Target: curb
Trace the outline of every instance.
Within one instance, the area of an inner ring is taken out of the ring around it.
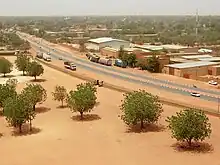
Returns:
[[[213,109],[209,109],[202,107],[191,105],[186,105],[186,104],[182,102],[178,102],[174,100],[168,99],[161,97],[159,97],[159,100],[164,104],[181,108],[193,108],[201,110],[205,112],[206,114],[211,115],[216,117],[220,117],[220,113]],[[85,81],[94,82],[96,79],[83,75],[79,75],[79,74],[72,71],[68,70],[64,68],[62,68],[52,64],[39,59],[35,58],[35,60],[51,68],[61,72]],[[111,90],[113,90],[124,93],[132,92],[134,90],[129,89],[119,86],[104,82],[103,87],[107,88]]]

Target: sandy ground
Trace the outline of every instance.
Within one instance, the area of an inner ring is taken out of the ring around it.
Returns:
[[[17,79],[18,83],[20,83],[28,81],[34,78],[26,76],[22,76],[23,72],[22,71],[18,71],[14,65],[13,68],[12,72],[11,72],[7,74],[6,73],[6,77],[3,77],[3,74],[0,74],[0,84],[4,84],[8,79]],[[14,64],[14,62],[16,58],[17,57],[11,56],[2,56],[7,59]]]
[[[135,90],[144,89],[149,92],[160,97],[166,98],[172,100],[187,104],[205,108],[212,109],[215,111],[217,111],[218,105],[218,103],[213,102],[204,100],[190,96],[185,96],[180,94],[174,93],[169,92],[165,90],[161,90],[160,88],[154,88],[150,86],[145,86],[141,84],[135,84],[131,82],[126,81],[107,76],[102,74],[98,74],[91,71],[86,70],[79,68],[77,68],[77,71],[73,71],[80,75],[83,75],[87,77],[91,77],[95,79],[103,80],[103,81],[117,86],[121,86],[125,88]],[[52,62],[51,63],[55,65],[65,69],[63,65],[63,61],[57,60],[52,60]]]
[[[148,164],[161,165],[161,164],[168,165],[216,165],[220,163],[219,155],[220,153],[220,142],[219,144],[220,135],[218,130],[220,122],[218,118],[210,117],[212,125],[213,131],[211,138],[205,142],[213,145],[214,149],[212,152],[206,153],[177,152],[172,146],[176,141],[170,137],[170,132],[166,130],[152,131],[141,133],[127,132],[128,128],[123,123],[118,116],[120,112],[119,106],[123,97],[122,93],[102,88],[98,88],[98,105],[92,112],[93,116],[90,121],[80,122],[70,118],[76,115],[71,113],[69,109],[62,109],[56,108],[61,104],[52,100],[51,93],[56,85],[64,85],[68,90],[76,88],[76,84],[82,83],[82,81],[46,67],[45,68],[45,73],[41,78],[47,80],[41,83],[47,90],[48,94],[48,98],[46,102],[37,106],[41,108],[41,113],[39,113],[33,123],[34,127],[38,130],[31,135],[17,136],[12,136],[12,130],[8,127],[4,118],[0,117],[0,132],[4,134],[0,139],[0,144],[1,148],[0,152],[2,165],[46,165],[50,164],[57,165],[71,165],[75,164],[86,165],[95,165],[99,164],[112,165],[144,165]],[[163,105],[164,111],[160,123],[165,126],[164,119],[180,110],[174,107]],[[19,90],[26,85],[22,84],[18,85]],[[44,110],[49,107],[51,110]]]

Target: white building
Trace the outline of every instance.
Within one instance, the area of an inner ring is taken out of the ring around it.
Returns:
[[[128,41],[123,40],[115,39],[108,37],[101,37],[103,38],[90,39],[86,45],[87,49],[99,50],[104,47],[110,47],[115,49],[119,49],[122,45],[125,48],[129,48],[130,46],[130,42]]]

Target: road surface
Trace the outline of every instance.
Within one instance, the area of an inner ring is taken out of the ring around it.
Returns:
[[[79,58],[81,57],[74,56],[68,52],[61,50],[52,48],[50,45],[43,42],[37,43],[29,38],[28,38],[21,36],[24,38],[28,40],[31,44],[34,49],[39,50],[47,53],[49,50],[51,54],[51,57],[57,59],[61,58],[64,60],[71,60],[80,68],[108,76],[138,84],[140,84],[146,86],[150,86],[156,88],[160,88],[169,92],[176,93],[189,96],[190,91],[192,91],[197,92],[201,94],[201,99],[209,101],[218,102],[218,95],[220,95],[220,92],[212,90],[205,89],[199,88],[195,88],[187,85],[179,84],[172,82],[164,80],[154,78],[150,76],[145,75],[141,75],[115,69],[115,68],[91,62],[85,59]],[[136,78],[140,78],[140,80],[137,79]]]

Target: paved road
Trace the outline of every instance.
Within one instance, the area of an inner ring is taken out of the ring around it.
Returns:
[[[78,67],[98,73],[110,76],[116,78],[135,83],[147,86],[151,86],[155,88],[160,88],[168,91],[174,93],[176,93],[189,96],[189,91],[194,90],[194,91],[203,92],[207,93],[208,94],[203,94],[201,95],[201,99],[217,102],[219,100],[213,96],[209,96],[209,94],[220,94],[220,92],[209,90],[198,88],[187,87],[186,85],[177,84],[163,80],[156,79],[149,76],[144,76],[118,70],[111,67],[106,66],[94,63],[91,62],[81,58],[72,56],[73,55],[69,53],[61,50],[55,49],[57,50],[52,50],[48,45],[42,44],[37,44],[33,42],[31,42],[33,47],[38,50],[41,45],[41,50],[47,53],[50,48],[52,54],[50,55],[54,58],[57,59],[60,57],[65,60],[68,60],[73,59],[77,66]],[[102,69],[102,70],[96,68],[96,67],[101,68],[105,67],[104,68],[109,71],[124,74],[125,76],[123,76],[116,74],[108,72]],[[145,79],[144,81],[131,78],[126,76],[133,76]],[[182,88],[187,88],[187,90],[183,90]],[[175,87],[172,87],[167,85],[171,85]],[[153,80],[156,83],[152,83]],[[160,84],[155,84],[157,83],[162,83]],[[85,65],[85,64],[89,64],[90,65]]]

